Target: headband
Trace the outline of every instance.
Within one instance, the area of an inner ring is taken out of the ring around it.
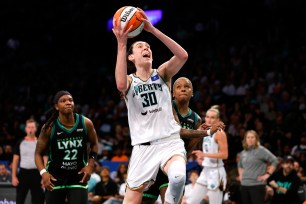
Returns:
[[[64,95],[68,95],[72,96],[68,91],[62,90],[60,91],[58,91],[55,95],[53,101],[54,104],[57,104],[59,99]]]

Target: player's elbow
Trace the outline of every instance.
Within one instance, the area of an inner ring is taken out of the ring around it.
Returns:
[[[182,61],[186,62],[188,59],[188,53],[185,51],[180,57]]]
[[[120,83],[120,82],[115,85],[117,85],[117,89],[121,92],[127,91],[126,90],[126,84],[124,83]]]
[[[224,152],[222,155],[222,159],[224,160],[228,159],[228,152]]]

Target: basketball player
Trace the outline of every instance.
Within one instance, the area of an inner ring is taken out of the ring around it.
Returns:
[[[199,158],[204,158],[202,163],[203,169],[195,185],[193,192],[193,196],[188,199],[187,202],[189,204],[199,204],[202,200],[205,195],[209,192],[209,203],[217,204],[221,204],[223,200],[223,190],[225,190],[226,182],[226,172],[224,167],[223,160],[228,158],[228,147],[226,133],[222,130],[216,131],[216,133],[204,138],[203,141],[203,152],[199,150],[196,150],[191,153],[195,154]],[[205,119],[205,123],[208,125],[220,120],[220,113],[217,107],[213,105],[206,113]]]
[[[206,124],[202,124],[202,120],[200,116],[195,112],[189,108],[189,104],[190,100],[193,95],[193,87],[191,82],[188,78],[184,77],[180,77],[174,82],[173,87],[173,98],[174,96],[173,105],[174,113],[182,128],[180,134],[183,139],[185,143],[185,147],[188,152],[187,156],[190,155],[191,151],[195,149],[201,149],[201,142],[203,137],[207,136],[207,131],[196,129],[205,129]],[[144,192],[143,199],[143,203],[148,204],[154,204],[160,194],[161,199],[164,203],[164,197],[168,184],[168,179],[166,175],[160,170],[158,173],[155,183],[150,187],[148,191]],[[212,125],[210,130],[211,134],[216,132],[219,129],[224,129],[224,124],[220,121],[217,123]]]
[[[97,156],[98,144],[97,135],[93,124],[91,120],[74,112],[74,102],[71,94],[67,91],[60,91],[55,94],[53,112],[51,116],[42,128],[36,147],[35,154],[35,163],[42,176],[44,186],[46,190],[45,194],[46,198],[46,204],[54,204],[65,203],[66,199],[69,204],[82,204],[87,203],[88,192],[87,191],[87,181],[89,180],[94,168],[94,163]],[[48,156],[48,161],[45,170],[43,163],[43,159],[42,157],[47,150]],[[88,154],[88,142],[90,147],[90,151]]]
[[[117,59],[115,71],[116,84],[118,89],[125,97],[128,113],[128,118],[133,149],[129,163],[126,192],[123,203],[126,204],[140,204],[142,200],[143,191],[147,189],[156,178],[159,168],[161,168],[168,175],[169,185],[165,197],[166,203],[178,203],[182,195],[186,177],[186,151],[184,147],[184,143],[180,137],[180,125],[175,121],[172,110],[170,85],[171,87],[171,78],[180,70],[187,60],[188,54],[180,45],[153,26],[149,20],[142,18],[145,24],[144,30],[152,34],[158,39],[172,52],[173,56],[167,61],[162,64],[156,69],[152,68],[153,55],[149,44],[143,41],[135,41],[127,52],[128,33],[132,27],[125,29],[118,25],[114,25],[113,32],[117,40]],[[133,74],[127,75],[128,62],[134,63],[136,70]],[[139,10],[145,15],[145,13],[140,9]]]

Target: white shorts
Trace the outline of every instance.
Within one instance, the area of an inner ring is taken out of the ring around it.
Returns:
[[[127,186],[133,190],[142,189],[146,190],[155,182],[157,174],[160,168],[163,169],[167,161],[172,157],[176,155],[182,156],[186,161],[186,152],[183,140],[178,137],[170,138],[165,138],[160,140],[154,141],[149,145],[134,145],[129,163],[127,181]]]
[[[225,168],[223,166],[221,167],[204,167],[198,179],[197,178],[197,183],[207,186],[208,189],[211,190],[216,190],[222,183],[223,185],[223,189],[225,189],[227,180]]]

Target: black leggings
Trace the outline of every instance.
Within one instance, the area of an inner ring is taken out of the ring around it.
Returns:
[[[61,189],[56,189],[52,191],[49,191],[47,189],[45,195],[46,199],[46,204],[86,204],[88,201],[88,193],[87,189],[81,188],[63,188]]]
[[[241,186],[240,191],[241,199],[243,204],[264,204],[265,192],[266,192],[265,185],[257,185],[255,186]]]

